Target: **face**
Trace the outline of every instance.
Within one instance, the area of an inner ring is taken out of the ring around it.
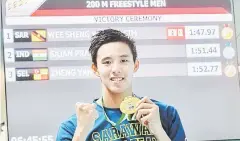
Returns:
[[[136,60],[134,64],[133,57],[133,56],[129,47],[127,44],[120,42],[113,42],[111,43],[105,44],[100,47],[97,54],[97,68],[94,64],[92,67],[95,73],[101,80],[103,85],[106,89],[112,93],[123,93],[127,91],[127,90],[131,88],[132,84],[133,73],[137,71],[139,64],[140,63]]]

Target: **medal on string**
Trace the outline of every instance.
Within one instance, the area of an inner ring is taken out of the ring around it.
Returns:
[[[136,105],[140,100],[140,99],[136,97],[129,96],[125,98],[120,105],[120,109],[122,113],[130,115],[130,114],[134,114],[136,111]]]
[[[126,119],[129,119],[129,121],[133,113],[134,114],[136,111],[136,105],[140,100],[139,98],[131,96],[127,96],[129,97],[124,98],[124,100],[122,101],[120,105],[120,109],[122,113],[121,117],[120,118],[117,123],[114,122],[109,119],[105,111],[105,109],[104,111],[104,115],[106,120],[114,126],[116,126],[120,124],[120,123]],[[103,109],[104,109],[104,105],[103,98],[102,99],[102,103]]]

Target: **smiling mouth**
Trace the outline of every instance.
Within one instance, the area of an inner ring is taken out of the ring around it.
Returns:
[[[114,78],[110,78],[111,81],[115,82],[119,82],[125,79],[122,77],[118,77],[116,78],[115,76]]]

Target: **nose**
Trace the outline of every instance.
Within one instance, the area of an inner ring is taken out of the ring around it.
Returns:
[[[116,75],[121,73],[121,65],[117,63],[114,63],[112,66],[112,72],[115,76]]]

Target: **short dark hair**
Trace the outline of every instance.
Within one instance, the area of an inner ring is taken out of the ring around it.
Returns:
[[[113,42],[121,42],[126,43],[129,47],[133,56],[133,61],[135,62],[137,57],[137,53],[135,43],[136,42],[125,34],[120,31],[113,29],[105,29],[100,31],[92,37],[90,46],[89,51],[90,55],[91,54],[92,61],[97,67],[97,53],[100,47],[105,44]]]

